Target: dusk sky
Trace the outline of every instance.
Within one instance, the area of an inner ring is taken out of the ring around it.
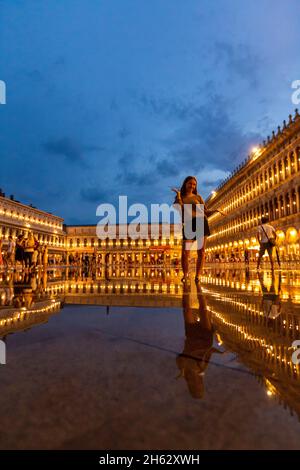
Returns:
[[[10,0],[0,2],[0,79],[6,82],[7,103],[0,106],[1,189],[8,195],[13,193],[17,199],[64,217],[67,224],[96,223],[96,206],[103,202],[116,203],[118,195],[128,195],[130,203],[171,203],[174,197],[169,187],[179,186],[186,175],[197,175],[200,194],[205,197],[245,158],[253,145],[261,143],[296,107],[292,102],[292,82],[300,78],[300,4],[299,0],[254,0],[247,2],[240,0]]]

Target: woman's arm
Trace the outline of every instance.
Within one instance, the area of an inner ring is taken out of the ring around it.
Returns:
[[[173,205],[175,209],[176,209],[180,216],[183,223],[183,206],[184,204],[182,200],[180,190],[176,189],[177,188],[172,188],[172,192],[173,190],[176,194],[176,196]]]
[[[198,195],[198,199],[201,205],[202,203],[204,207],[204,212],[205,216],[209,217],[210,216],[217,212],[224,216],[225,216],[225,213],[217,209],[213,210],[208,210],[203,199],[200,195]]]
[[[207,207],[204,207],[205,214],[206,216],[210,216],[214,214],[215,213],[219,213],[224,216],[225,216],[225,213],[221,211],[216,209],[217,210],[209,210],[205,208]]]
[[[181,196],[180,190],[176,189],[177,188],[172,188],[172,191],[176,193],[176,195],[175,199],[174,204],[178,204],[182,207],[183,206],[183,202]]]

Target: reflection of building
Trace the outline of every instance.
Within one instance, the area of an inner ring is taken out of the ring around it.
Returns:
[[[270,138],[242,164],[215,191],[206,202],[209,209],[219,208],[227,214],[225,218],[218,214],[214,214],[209,220],[212,235],[208,240],[208,258],[212,260],[221,255],[227,260],[233,254],[241,258],[246,247],[255,251],[258,247],[256,236],[256,228],[260,221],[261,216],[267,215],[277,231],[282,259],[289,260],[300,260],[300,254],[299,245],[300,215],[300,117],[297,110],[294,118],[290,115],[288,124],[284,121],[282,129],[278,128],[278,132]]]
[[[181,245],[181,241],[178,236],[174,236],[174,230],[178,230],[178,226],[170,225],[170,236],[165,236],[162,225],[157,226],[158,234],[157,238],[151,237],[150,226],[147,224],[146,231],[149,235],[140,239],[134,240],[129,238],[123,239],[119,236],[120,230],[120,226],[116,225],[116,239],[110,239],[104,240],[98,239],[96,232],[96,226],[67,226],[66,230],[67,234],[67,252],[70,260],[70,255],[74,257],[86,254],[90,255],[94,253],[97,255],[97,262],[104,264],[122,263],[127,264],[160,265],[167,264],[180,258]]]
[[[164,269],[141,268],[135,269],[130,268],[119,271],[112,271],[112,278],[105,279],[102,271],[98,269],[95,278],[86,278],[83,271],[74,270],[70,269],[67,273],[67,280],[64,285],[65,299],[65,304],[71,304],[120,305],[166,307],[179,307],[181,304],[181,295],[182,283],[180,282],[178,274],[173,271]]]
[[[219,344],[236,355],[235,363],[227,359],[223,366],[238,369],[240,363],[242,372],[254,375],[265,388],[267,394],[297,412],[300,418],[299,394],[300,390],[300,366],[292,363],[292,342],[300,338],[300,323],[299,306],[294,301],[300,288],[299,279],[295,273],[288,273],[293,277],[287,278],[283,271],[281,284],[279,273],[274,280],[266,273],[261,281],[252,277],[248,279],[244,277],[241,270],[224,271],[216,270],[204,273],[201,289],[193,283],[189,286],[181,284],[178,270],[151,268],[126,268],[108,280],[102,276],[86,277],[83,269],[69,268],[63,274],[61,269],[52,269],[46,277],[44,273],[29,277],[22,277],[21,273],[2,274],[0,288],[1,307],[0,314],[0,338],[14,332],[42,323],[59,310],[61,303],[70,304],[107,306],[107,314],[110,306],[179,308],[183,305],[186,337],[181,357],[177,365],[184,376],[193,395],[199,397],[203,395],[203,376],[208,362],[215,362],[209,355],[217,351],[212,347],[212,332]],[[263,303],[267,301],[276,303],[280,295],[282,305],[278,316],[271,316],[266,314]],[[290,282],[293,291],[288,292]],[[182,299],[183,287],[186,295]],[[101,309],[100,313],[105,314],[105,310]]]
[[[261,284],[255,272],[248,276],[246,272],[242,270],[234,270],[216,269],[213,271],[206,270],[202,278],[204,284],[214,286],[218,289],[220,293],[243,291],[254,298],[254,294],[261,295]],[[288,271],[282,276],[280,298],[283,300],[288,301],[287,305],[294,310],[299,308],[298,306],[300,302],[300,277],[299,272]],[[264,271],[263,275],[266,286],[270,289],[272,284],[272,279],[270,273]],[[275,285],[276,289],[278,289],[278,276],[276,276]]]
[[[13,196],[7,198],[0,190],[0,234],[2,234],[2,238],[7,240],[9,235],[11,235],[15,238],[20,234],[28,232],[29,230],[33,232],[38,240],[42,244],[46,244],[52,252],[61,252],[64,250],[65,234],[63,230],[63,219],[54,215],[31,206],[26,205],[14,200]]]
[[[268,396],[276,398],[282,404],[289,407],[291,411],[295,411],[300,419],[299,395],[300,391],[300,365],[293,364],[292,359],[293,348],[291,347],[294,340],[300,339],[300,318],[288,302],[284,304],[280,315],[273,319],[265,315],[262,303],[262,297],[250,295],[246,292],[225,291],[219,283],[213,277],[208,280],[205,290],[208,304],[217,333],[219,341],[225,348],[237,354],[239,362],[247,366],[253,373],[264,387]]]
[[[34,307],[28,308],[24,307],[18,308],[9,308],[1,309],[0,314],[0,339],[11,333],[14,333],[18,331],[22,331],[34,326],[47,322],[50,316],[60,311],[61,307],[61,302],[55,299],[40,301],[35,303]]]

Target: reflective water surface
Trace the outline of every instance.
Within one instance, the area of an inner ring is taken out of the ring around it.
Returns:
[[[76,449],[300,449],[300,367],[292,361],[293,341],[299,339],[300,301],[300,271],[255,273],[243,270],[206,269],[198,286],[192,281],[184,286],[180,281],[180,273],[173,269],[136,267],[125,270],[109,270],[93,272],[76,268],[67,270],[59,269],[29,273],[7,271],[0,273],[0,338],[6,345],[6,364],[0,364],[1,387],[0,402],[1,411],[0,448],[5,449]]]

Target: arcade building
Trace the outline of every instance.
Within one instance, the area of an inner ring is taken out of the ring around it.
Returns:
[[[281,129],[278,125],[277,133],[273,132],[261,146],[255,149],[249,157],[225,180],[219,186],[206,201],[208,209],[213,209],[217,208],[225,212],[226,218],[218,213],[209,218],[209,223],[212,235],[207,239],[207,261],[217,261],[243,260],[245,250],[248,249],[252,260],[257,256],[259,247],[257,237],[257,228],[260,223],[262,216],[268,216],[270,222],[276,229],[280,255],[282,261],[300,261],[300,255],[300,152],[300,117],[297,109],[294,116],[290,115],[288,122],[284,121]]]

